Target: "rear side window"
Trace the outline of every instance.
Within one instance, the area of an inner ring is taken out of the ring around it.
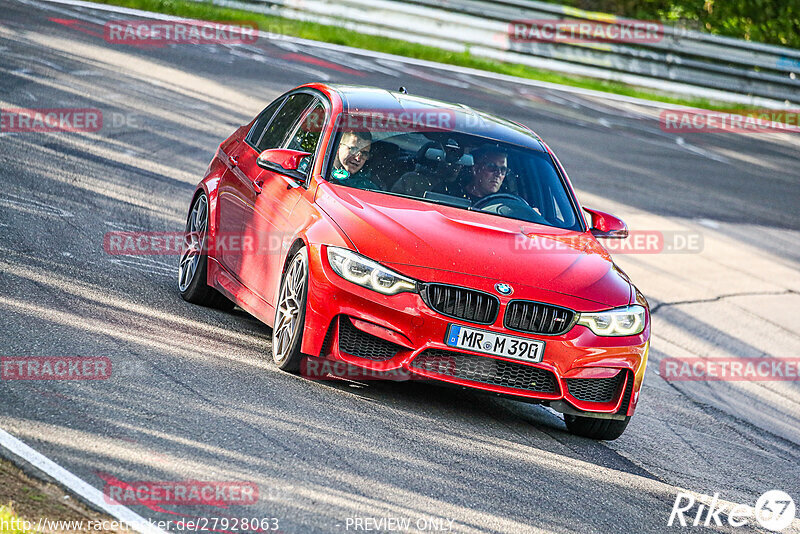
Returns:
[[[253,146],[257,146],[259,140],[275,114],[285,100],[284,98],[279,98],[261,112],[247,136],[246,142]]]
[[[287,137],[291,132],[293,127],[300,118],[304,111],[313,103],[315,99],[312,95],[304,93],[299,93],[289,96],[284,104],[277,113],[258,141],[255,145],[259,152],[269,149],[282,147]]]

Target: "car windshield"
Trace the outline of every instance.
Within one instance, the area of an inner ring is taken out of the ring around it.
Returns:
[[[485,212],[493,215],[567,229],[580,230],[580,223],[569,194],[549,154],[544,150],[503,143],[480,136],[456,131],[444,131],[427,128],[370,129],[362,128],[341,128],[334,139],[326,179],[333,184],[411,198],[468,210]]]

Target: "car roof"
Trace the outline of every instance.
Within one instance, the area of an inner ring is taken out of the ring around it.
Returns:
[[[430,98],[373,87],[352,85],[328,84],[329,88],[339,94],[342,100],[344,113],[369,110],[379,110],[386,113],[427,109],[444,110],[453,114],[457,131],[480,136],[497,141],[518,145],[540,151],[545,151],[539,136],[526,127],[517,123],[491,114],[476,110],[463,104],[454,104]]]

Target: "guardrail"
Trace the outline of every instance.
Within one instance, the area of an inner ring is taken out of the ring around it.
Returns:
[[[800,101],[800,50],[724,37],[658,24],[651,40],[633,42],[610,41],[590,42],[584,39],[570,41],[513,39],[514,21],[537,21],[542,24],[571,21],[589,23],[601,28],[608,24],[636,24],[645,25],[647,21],[629,21],[611,16],[533,0],[253,0],[247,1],[214,0],[215,3],[270,13],[285,17],[341,26],[364,33],[397,38],[457,51],[469,50],[472,55],[576,74],[672,90],[686,85],[756,97],[752,101],[767,99],[786,105]]]

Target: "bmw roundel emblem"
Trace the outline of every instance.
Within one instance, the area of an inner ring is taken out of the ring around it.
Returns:
[[[503,295],[507,296],[512,294],[513,293],[513,289],[509,284],[505,283],[496,283],[495,286],[496,291],[502,295]]]

